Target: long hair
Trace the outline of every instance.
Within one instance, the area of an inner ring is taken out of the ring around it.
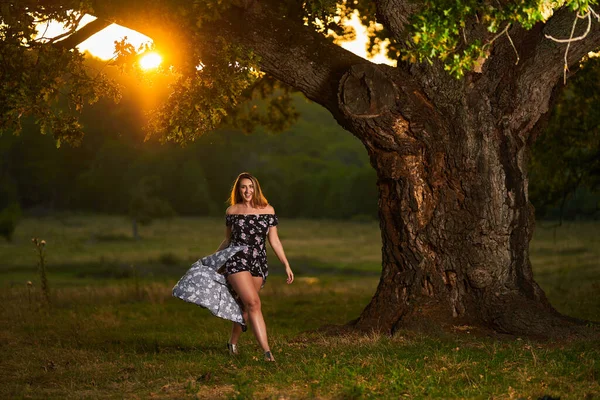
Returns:
[[[263,194],[259,183],[256,177],[246,172],[242,172],[244,173],[239,174],[234,183],[232,189],[229,201],[231,205],[242,203],[243,199],[241,195],[239,190],[242,179],[248,179],[252,181],[254,188],[254,194],[252,198],[252,208],[264,208],[269,204],[267,200]]]

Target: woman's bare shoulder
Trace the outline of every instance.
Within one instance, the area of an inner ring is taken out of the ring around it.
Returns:
[[[237,209],[237,204],[236,204],[229,206],[226,210],[226,215],[236,214],[238,210]]]
[[[271,205],[267,205],[267,206],[262,209],[261,208],[261,213],[264,214],[275,214],[275,210],[274,209]]]

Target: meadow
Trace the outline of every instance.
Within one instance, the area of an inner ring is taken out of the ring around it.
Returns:
[[[171,288],[194,260],[216,250],[225,232],[222,218],[177,218],[156,222],[140,230],[142,241],[131,240],[131,225],[125,217],[70,214],[59,214],[43,218],[25,218],[19,226],[12,243],[0,242],[0,398],[261,398],[272,399],[319,398],[451,398],[536,399],[546,395],[563,399],[600,398],[600,340],[537,342],[525,338],[476,336],[463,326],[455,332],[419,333],[401,330],[393,336],[349,334],[329,335],[323,327],[341,325],[357,317],[374,292],[378,281],[381,244],[377,222],[282,220],[278,231],[297,277],[294,285],[284,285],[283,269],[274,256],[270,256],[271,275],[261,297],[277,364],[265,364],[250,332],[240,341],[241,355],[232,359],[225,349],[231,324],[211,316],[209,312],[171,297]],[[555,227],[539,222],[530,248],[534,275],[558,311],[582,318],[600,321],[600,222],[577,222]],[[43,306],[32,236],[45,239],[52,307]]]

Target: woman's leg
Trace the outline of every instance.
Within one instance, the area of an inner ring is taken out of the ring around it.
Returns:
[[[233,344],[237,344],[238,340],[242,333],[242,329],[241,325],[237,323],[233,323],[232,328],[231,335],[229,343]],[[263,279],[260,277],[256,277],[252,276],[253,283],[257,292],[259,292],[263,283]],[[248,313],[244,306],[243,315],[244,321],[248,324],[249,322],[248,317]]]
[[[262,284],[262,278],[252,277],[251,272],[244,271],[238,273],[232,274],[227,277],[229,282],[240,298],[243,304],[245,310],[248,314],[248,320],[252,327],[255,336],[260,346],[265,352],[270,350],[268,343],[266,327],[261,309],[261,304],[258,292],[261,286],[256,283]]]

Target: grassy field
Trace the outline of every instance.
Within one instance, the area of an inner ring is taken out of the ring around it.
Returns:
[[[327,336],[315,330],[326,325],[342,324],[358,316],[374,292],[378,280],[380,245],[377,223],[282,220],[279,229],[287,253],[298,278],[292,286],[284,285],[282,269],[274,256],[270,257],[272,273],[261,297],[277,365],[264,365],[252,335],[246,333],[240,342],[242,355],[231,359],[225,350],[230,324],[211,316],[207,311],[172,298],[169,290],[194,260],[217,249],[224,231],[222,219],[184,218],[158,222],[141,230],[142,241],[132,241],[129,222],[121,217],[66,215],[26,220],[19,226],[13,243],[0,243],[0,398],[8,398],[356,398],[453,398],[536,399],[544,395],[570,399],[600,398],[600,341],[538,343],[525,340],[502,340],[470,336],[464,332],[423,336],[406,330],[393,336]],[[536,278],[558,310],[578,317],[600,320],[600,223],[576,223],[553,229],[539,224],[530,251]],[[32,236],[46,239],[52,309],[41,307]],[[28,291],[27,280],[34,284]]]

